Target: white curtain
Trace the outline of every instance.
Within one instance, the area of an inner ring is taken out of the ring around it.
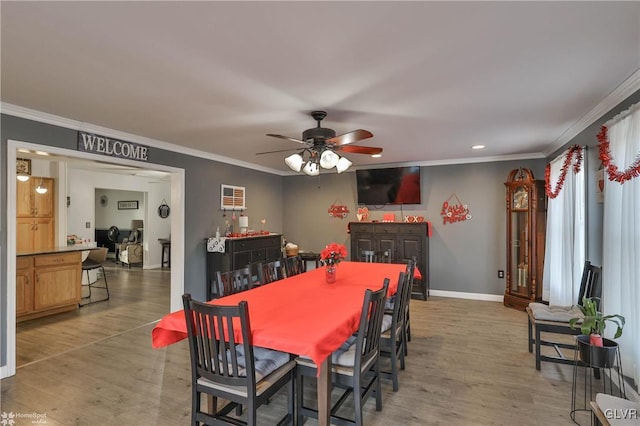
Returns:
[[[543,300],[547,300],[552,305],[571,306],[577,302],[580,284],[585,258],[585,170],[586,150],[582,149],[583,163],[578,173],[574,173],[573,166],[577,161],[575,154],[567,171],[564,185],[555,199],[549,196],[548,202],[545,253],[543,276]],[[563,164],[569,152],[568,150],[550,163],[550,176],[549,180],[552,192],[556,190],[556,185],[561,174]]]
[[[640,177],[636,177],[622,184],[605,179],[603,238],[603,313],[608,314],[622,314],[627,321],[622,336],[618,340],[624,373],[634,379],[636,384],[640,384]],[[640,104],[636,104],[633,108],[607,123],[612,161],[623,172],[640,157]],[[610,339],[615,331],[615,327],[609,325],[605,332]]]

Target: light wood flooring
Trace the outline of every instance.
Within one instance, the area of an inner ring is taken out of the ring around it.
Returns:
[[[17,339],[18,364],[17,375],[1,381],[0,412],[44,414],[47,425],[189,425],[191,404],[189,356],[186,340],[162,349],[151,349],[151,331],[154,325],[168,310],[170,270],[125,269],[112,265],[107,272],[112,300],[45,319],[19,324]],[[400,373],[400,391],[392,393],[390,380],[383,380],[383,412],[375,412],[375,401],[369,400],[365,408],[365,425],[570,425],[571,390],[573,366],[544,363],[540,372],[535,370],[534,356],[527,351],[526,313],[503,307],[501,303],[430,297],[428,301],[411,300],[412,333],[406,370]],[[259,409],[260,425],[270,425],[282,412],[286,395],[278,394],[270,404]],[[31,420],[18,419],[16,426],[31,424]],[[579,423],[589,425],[589,416],[585,414]],[[315,425],[314,419],[305,424]]]

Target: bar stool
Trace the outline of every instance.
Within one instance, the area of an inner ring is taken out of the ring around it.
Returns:
[[[108,249],[107,247],[104,247],[91,250],[87,258],[82,263],[82,268],[83,274],[86,270],[87,283],[86,285],[89,291],[88,296],[81,297],[84,299],[89,299],[89,302],[79,304],[80,307],[95,303],[109,300],[109,290],[105,270],[103,264],[106,260]],[[101,269],[102,277],[104,281],[104,286],[98,286],[91,282],[89,271],[97,269]],[[106,297],[98,300],[91,301],[92,288],[106,289]]]
[[[161,267],[164,268],[166,263],[168,268],[172,267],[171,266],[171,249],[170,251],[171,244],[171,240],[167,239],[158,239],[158,240],[162,246],[161,259]]]

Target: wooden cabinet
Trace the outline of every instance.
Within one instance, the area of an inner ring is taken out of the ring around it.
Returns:
[[[33,176],[26,182],[17,181],[17,217],[34,217],[53,218],[54,214],[54,179],[50,178],[41,178]],[[40,194],[35,191],[36,187],[41,184],[48,189],[46,193]]]
[[[506,183],[507,257],[506,288],[503,305],[524,310],[529,302],[542,300],[542,279],[545,243],[546,221],[546,197],[543,180],[535,180],[532,172],[527,169],[518,169],[511,171]]]
[[[81,296],[81,251],[74,252],[20,257],[17,258],[16,301],[16,312],[18,321],[25,320],[76,309]]]
[[[32,292],[34,279],[33,276],[33,257],[18,257],[16,263],[16,315],[19,316],[30,313],[33,309],[33,299]]]
[[[16,250],[20,253],[54,246],[54,236],[55,232],[54,225],[54,220],[49,218],[35,218],[31,219],[25,218],[18,218],[16,232]]]
[[[225,242],[225,253],[213,252],[207,252],[207,297],[212,294],[212,286],[217,271],[223,272],[243,268],[250,264],[254,264],[260,262],[266,262],[278,260],[282,257],[282,250],[281,235],[270,235],[266,236],[262,236],[242,238],[228,238]]]
[[[55,239],[54,210],[54,179],[50,178],[44,178],[32,177],[26,182],[17,181],[17,214],[16,247],[18,252],[27,252],[40,249],[53,247]],[[41,184],[49,189],[45,194],[36,193],[35,188]]]
[[[378,253],[389,252],[391,256],[391,263],[406,263],[414,257],[417,259],[417,265],[422,275],[422,280],[415,280],[411,297],[426,300],[428,295],[429,283],[429,264],[428,223],[389,223],[351,222],[349,226],[351,234],[351,260],[359,260],[360,253],[364,250],[370,250]]]

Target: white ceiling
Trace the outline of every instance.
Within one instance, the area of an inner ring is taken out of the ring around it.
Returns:
[[[5,110],[18,106],[159,141],[285,172],[284,153],[255,156],[256,152],[300,147],[293,142],[266,137],[267,132],[300,138],[302,131],[315,125],[308,112],[320,108],[329,112],[323,124],[340,134],[363,127],[375,136],[358,144],[384,148],[381,160],[358,154],[347,155],[357,165],[408,162],[426,164],[544,156],[565,143],[586,120],[611,94],[626,95],[640,88],[640,2],[117,2],[1,2],[1,98]],[[474,144],[486,144],[486,150],[471,151]]]

